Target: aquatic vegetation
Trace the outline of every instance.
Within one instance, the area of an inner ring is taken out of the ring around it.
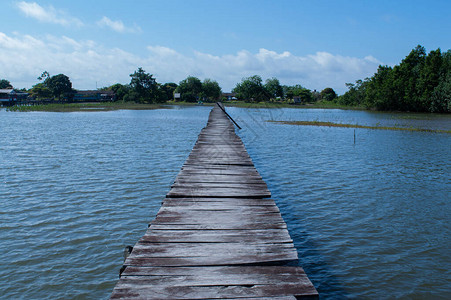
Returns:
[[[375,126],[362,125],[354,124],[348,124],[328,122],[316,121],[266,121],[269,122],[292,125],[316,126],[334,127],[349,128],[371,129],[378,130],[386,130],[409,131],[423,132],[442,133],[447,133],[451,134],[451,130],[426,129],[426,128],[403,127],[387,126],[381,126],[379,123]]]
[[[33,111],[61,112],[68,112],[91,111],[108,111],[125,109],[132,110],[142,110],[157,109],[164,108],[164,106],[157,104],[142,104],[131,102],[105,102],[101,103],[75,103],[53,104],[31,105],[18,105],[5,108],[9,111],[28,112]]]

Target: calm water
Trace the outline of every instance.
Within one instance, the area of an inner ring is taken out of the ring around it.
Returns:
[[[243,128],[239,133],[280,208],[299,252],[300,263],[324,298],[451,298],[451,240],[450,235],[451,195],[451,135],[445,134],[357,129],[354,145],[354,129],[283,125],[263,122],[267,120],[315,120],[370,125],[376,124],[445,129],[451,129],[451,116],[391,114],[335,110],[273,109],[251,109],[229,108],[229,112]],[[133,244],[144,234],[148,222],[153,219],[169,187],[189,153],[201,128],[205,126],[210,107],[193,107],[145,111],[89,112],[77,113],[15,113],[0,111],[0,219],[0,299],[106,299],[118,278],[124,246]]]

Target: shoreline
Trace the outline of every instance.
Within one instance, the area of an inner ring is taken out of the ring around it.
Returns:
[[[8,111],[17,112],[84,112],[97,112],[104,111],[127,110],[145,110],[162,109],[166,108],[164,104],[142,104],[131,102],[100,102],[96,103],[75,103],[53,104],[31,105],[2,107]]]
[[[196,103],[168,101],[164,103],[153,103],[117,102],[98,102],[51,104],[31,105],[0,107],[0,109],[13,112],[97,112],[104,111],[127,110],[143,110],[166,109],[170,109],[170,106],[214,106],[216,104],[206,102],[201,105]],[[330,102],[318,102],[314,103],[298,104],[278,102],[255,102],[253,103],[241,101],[235,101],[233,102],[222,102],[227,107],[252,108],[258,109],[265,108],[269,109],[278,108],[309,109],[332,109],[347,110],[364,111],[378,113],[406,114],[444,116],[448,116],[451,114],[441,113],[419,112],[391,111],[378,111],[356,106],[345,106]]]
[[[197,103],[169,101],[168,102],[162,103],[143,104],[131,102],[117,102],[75,103],[51,104],[29,105],[2,107],[8,111],[23,112],[34,112],[38,111],[51,112],[63,112],[98,111],[131,110],[146,110],[166,108],[173,105],[184,106],[199,106]],[[343,106],[332,103],[318,103],[296,104],[273,102],[257,102],[253,103],[241,101],[235,101],[233,102],[224,102],[225,106],[233,107],[248,108],[295,108],[330,109],[359,110],[367,110],[361,107],[355,107]],[[201,106],[213,106],[216,104],[204,102]]]

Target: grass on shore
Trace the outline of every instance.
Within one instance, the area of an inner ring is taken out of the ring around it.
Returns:
[[[128,110],[145,110],[165,108],[170,105],[193,106],[199,105],[197,103],[168,101],[169,102],[158,104],[143,104],[131,102],[125,102],[120,101],[116,102],[84,103],[45,104],[33,105],[18,105],[5,108],[8,111],[15,111],[26,112],[35,111],[58,112],[99,111]],[[313,103],[297,104],[286,102],[256,102],[234,101],[224,101],[223,104],[227,107],[254,108],[310,108],[333,109],[355,109],[359,110],[364,108],[356,107],[343,106],[332,102],[326,102],[322,101]],[[213,106],[216,104],[205,102],[201,105],[208,106]]]
[[[235,101],[230,102],[223,102],[224,106],[228,106],[246,108],[305,108],[309,108],[332,109],[344,109],[363,110],[363,107],[357,107],[345,106],[332,102],[323,101],[308,103],[296,104],[288,102],[255,102]]]
[[[322,101],[309,103],[297,104],[292,103],[288,102],[253,102],[237,101],[223,101],[222,104],[227,107],[253,108],[309,108],[332,109],[363,110],[366,108],[360,107],[349,106],[345,106],[332,102]],[[199,104],[190,102],[181,102],[169,101],[164,104],[171,105],[194,106]],[[205,102],[201,105],[208,106],[213,106],[216,104],[214,103]]]
[[[372,126],[353,124],[345,124],[329,122],[311,121],[266,121],[269,122],[292,125],[315,126],[335,127],[348,128],[374,129],[375,130],[386,130],[409,131],[421,132],[442,133],[446,133],[451,134],[451,130],[437,130],[420,128],[406,127],[402,127],[380,126]]]
[[[9,111],[15,111],[26,112],[35,111],[58,112],[65,112],[98,111],[128,110],[145,110],[165,108],[162,104],[142,104],[131,102],[102,102],[100,103],[77,103],[55,104],[29,105],[31,106],[13,106],[5,108]]]

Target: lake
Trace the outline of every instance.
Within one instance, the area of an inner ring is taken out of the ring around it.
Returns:
[[[282,213],[299,254],[299,262],[323,298],[451,298],[451,224],[451,134],[422,132],[286,125],[265,121],[321,121],[376,126],[390,126],[451,130],[451,115],[384,113],[345,110],[276,108],[268,109],[231,108],[227,110],[243,129],[237,131]],[[174,106],[167,110],[58,113],[43,112],[17,113],[0,110],[1,139],[0,144],[0,249],[3,256],[0,262],[0,299],[107,299],[117,281],[125,246],[134,244],[144,234],[196,140],[200,131],[206,124],[210,107],[178,107]]]

